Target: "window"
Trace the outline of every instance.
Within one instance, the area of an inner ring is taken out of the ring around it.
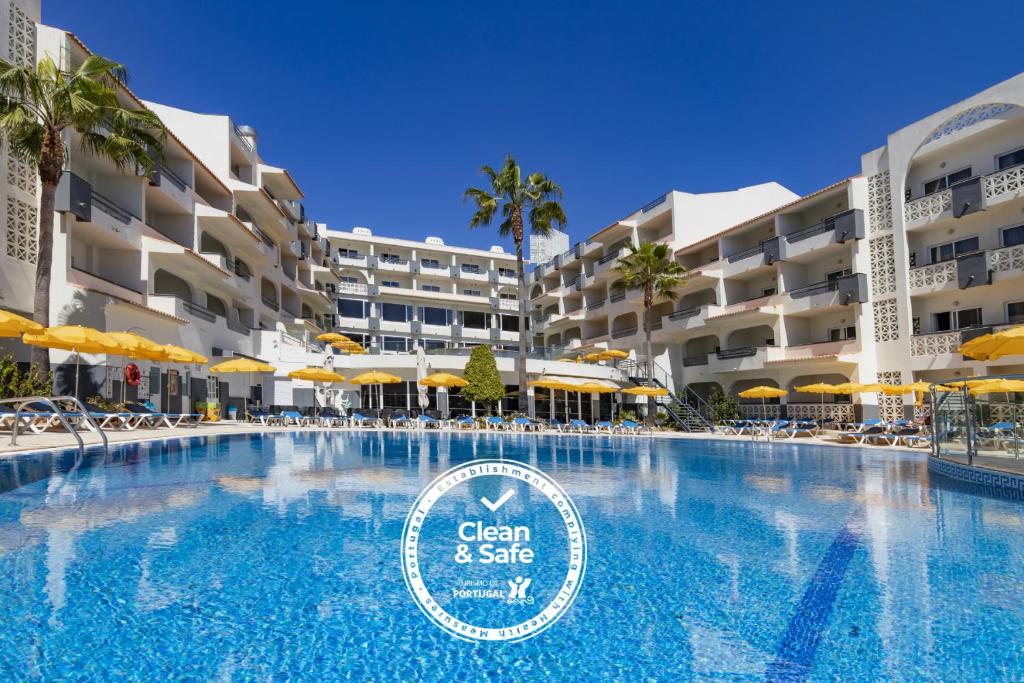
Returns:
[[[852,274],[852,270],[850,268],[846,268],[841,270],[827,273],[826,276],[826,282],[833,282],[841,278]]]
[[[337,301],[337,309],[340,317],[363,319],[367,318],[367,303],[363,301],[350,299],[339,298]]]
[[[501,330],[509,332],[519,332],[518,317],[513,315],[500,315],[500,322]]]
[[[461,264],[461,271],[465,273],[474,273],[478,274],[482,272],[481,266],[474,264]]]
[[[449,309],[433,307],[421,307],[419,312],[420,314],[420,319],[424,324],[445,326],[451,324],[452,318],[452,314]]]
[[[856,326],[843,326],[845,327],[831,328],[829,330],[829,341],[833,341],[852,340],[856,339]]]
[[[924,194],[927,195],[944,190],[956,183],[972,177],[972,167],[968,167],[942,177],[931,180],[924,183]]]
[[[440,269],[441,265],[438,259],[432,258],[421,258],[421,266],[425,268]]]
[[[384,336],[382,339],[382,347],[384,351],[397,352],[405,352],[409,350],[409,340],[404,337],[400,337]]]
[[[1024,244],[1024,225],[1003,229],[1001,233],[1002,246],[1006,247]]]
[[[359,259],[360,255],[358,251],[354,249],[342,248],[338,248],[337,253],[338,258]]]
[[[480,312],[466,311],[462,313],[463,323],[462,323],[465,328],[476,329],[489,329],[489,314]]]
[[[956,311],[939,312],[934,314],[934,331],[939,332],[950,331],[979,326],[982,324],[982,312],[981,308],[972,308]]]
[[[440,292],[441,290],[440,286],[436,285],[425,284],[421,286],[421,291],[434,292]]]
[[[402,304],[388,303],[381,303],[381,319],[385,321],[394,322],[408,322],[411,317],[410,312],[410,307]]]
[[[772,296],[777,293],[777,289],[775,287],[766,288],[762,289],[762,297]]]
[[[952,242],[934,246],[929,248],[931,263],[936,263],[949,260],[968,253],[978,251],[980,247],[979,239],[976,235],[975,237],[966,238]]]
[[[1007,320],[1011,323],[1020,323],[1024,322],[1024,301],[1020,301],[1016,302],[1011,302],[1007,304]]]
[[[997,157],[997,170],[1002,170],[1017,165],[1024,164],[1024,148],[1023,148],[1007,153]]]
[[[463,289],[463,295],[468,296],[481,296],[481,290],[475,289]]]
[[[514,300],[512,301],[518,300],[518,295],[513,292],[503,292],[499,294],[499,298],[503,300]]]
[[[425,339],[422,341],[424,350],[446,349],[446,342],[442,340]]]
[[[396,254],[385,253],[380,254],[378,258],[379,261],[384,263],[403,264],[407,262],[407,261]]]
[[[515,278],[517,277],[516,270],[511,268],[498,268],[498,273],[500,277]]]
[[[397,281],[387,280],[382,280],[381,285],[383,287],[397,288],[401,287],[401,283]]]

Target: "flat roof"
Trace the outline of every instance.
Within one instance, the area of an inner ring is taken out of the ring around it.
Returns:
[[[352,240],[367,243],[383,244],[428,250],[458,253],[474,256],[492,258],[505,259],[514,261],[516,257],[514,253],[504,252],[499,253],[488,250],[444,244],[434,244],[423,241],[411,240],[373,235],[368,235],[327,228],[324,235],[329,239],[339,239]]]

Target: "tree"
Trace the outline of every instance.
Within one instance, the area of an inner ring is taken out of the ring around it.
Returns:
[[[562,189],[542,173],[528,174],[524,183],[519,166],[510,154],[499,171],[484,165],[480,171],[490,180],[491,189],[467,188],[463,200],[473,199],[477,209],[469,222],[470,228],[489,226],[499,210],[504,220],[499,224],[498,233],[503,237],[512,236],[516,248],[518,288],[518,359],[517,368],[520,400],[525,402],[528,390],[526,366],[526,338],[527,291],[524,265],[523,246],[525,227],[527,220],[532,234],[546,235],[554,228],[563,227],[566,222],[564,211],[558,200],[562,197]]]
[[[469,384],[461,389],[462,395],[471,401],[482,403],[490,409],[505,396],[505,389],[496,365],[494,356],[489,346],[479,345],[473,348],[464,371],[464,378]]]
[[[722,424],[728,420],[734,420],[740,418],[740,408],[739,403],[735,396],[725,394],[718,384],[713,384],[710,389],[708,395],[707,402],[710,407],[712,420],[715,425]]]
[[[34,367],[23,371],[11,355],[0,356],[0,399],[39,395],[46,396],[50,395],[52,386],[52,375],[40,375]]]
[[[667,244],[646,242],[637,247],[629,244],[630,254],[622,257],[615,269],[620,277],[613,287],[625,289],[635,289],[639,288],[643,290],[643,324],[645,335],[646,369],[648,381],[653,384],[654,376],[654,363],[651,336],[651,311],[658,299],[673,301],[677,296],[676,289],[685,283],[687,270],[671,258],[672,253]],[[655,399],[649,396],[646,421],[650,426],[655,410]]]
[[[10,153],[25,158],[36,166],[41,184],[33,319],[43,326],[49,326],[50,291],[55,192],[64,168],[66,154],[64,132],[69,129],[79,133],[83,152],[112,161],[117,167],[148,175],[153,171],[162,152],[166,130],[156,114],[144,109],[130,109],[120,105],[119,90],[127,81],[127,73],[122,65],[97,55],[88,56],[77,68],[66,70],[59,67],[48,54],[35,66],[17,66],[0,58],[0,132]],[[32,362],[41,376],[49,376],[49,351],[41,347],[33,347]]]

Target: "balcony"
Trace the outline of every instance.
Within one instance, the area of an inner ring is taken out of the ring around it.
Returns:
[[[854,273],[842,277],[787,291],[789,299],[783,303],[783,313],[789,315],[812,315],[856,303],[863,303],[867,301],[868,292],[866,274]]]
[[[786,347],[766,347],[766,364],[772,364],[789,363],[789,362],[805,364],[839,362],[856,363],[860,346],[855,338],[846,340],[825,341],[791,345]]]
[[[368,267],[368,261],[367,256],[349,257],[345,256],[345,257],[336,255],[334,258],[334,263],[340,267],[351,267],[364,269]]]
[[[601,299],[587,304],[586,308],[588,312],[598,310],[602,308],[606,302],[606,298]]]
[[[276,312],[280,309],[279,302],[275,299],[269,297],[263,296],[261,300],[264,306]]]
[[[705,366],[709,364],[709,354],[701,354],[699,355],[688,356],[683,358],[683,367]]]
[[[491,297],[490,302],[491,308],[501,311],[516,312],[519,310],[519,304],[518,300],[506,299],[495,297]]]
[[[227,319],[227,327],[236,333],[248,336],[252,330],[247,326],[238,321]]]
[[[851,240],[863,239],[865,235],[865,225],[863,211],[854,209],[831,216],[816,224],[784,236],[780,259],[785,260],[792,260],[811,255],[815,252],[834,244],[841,244]]]
[[[705,304],[700,306],[681,309],[663,317],[662,322],[665,333],[692,331],[705,326],[709,317],[720,314],[723,308],[714,304]]]
[[[780,240],[777,236],[764,240],[756,245],[728,255],[720,264],[722,277],[727,278],[736,276],[758,268],[769,266],[782,258]]]
[[[369,286],[364,283],[359,283],[339,282],[336,286],[336,290],[339,294],[360,295],[365,296],[369,294]]]
[[[73,266],[69,270],[69,281],[91,290],[112,295],[139,305],[144,305],[143,296],[140,290],[111,278]]]
[[[480,267],[472,267],[463,265],[452,275],[457,279],[478,282],[487,282],[489,278],[487,269]]]
[[[730,349],[724,349],[708,356],[708,368],[710,372],[732,372],[762,369],[767,358],[767,346],[744,346]]]
[[[254,151],[253,145],[237,125],[232,124],[233,139],[246,153],[251,155]]]
[[[955,289],[957,281],[957,269],[955,259],[911,268],[908,273],[908,283],[911,294],[924,294],[947,289]]]
[[[626,337],[632,336],[636,334],[638,330],[637,326],[632,326],[616,329],[611,330],[611,337],[614,339],[620,339]]]
[[[405,258],[395,257],[382,258],[376,257],[376,270],[388,272],[409,273],[412,271],[409,260]]]
[[[951,217],[957,218],[975,211],[982,210],[1013,200],[1024,194],[1024,165],[1019,165],[981,176],[976,176],[958,183],[947,189],[915,199],[906,203],[904,207],[904,217],[908,230],[923,227],[935,221]]]
[[[995,280],[1001,281],[1019,276],[1024,273],[1024,244],[960,255],[953,259],[911,268],[909,272],[908,283],[912,295],[925,295],[937,292],[968,288],[990,284]]]

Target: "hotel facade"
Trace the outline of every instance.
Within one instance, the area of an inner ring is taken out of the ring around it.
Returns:
[[[859,174],[802,197],[773,182],[720,193],[668,192],[528,271],[529,329],[518,330],[515,258],[500,247],[469,249],[427,235],[420,241],[381,236],[366,228],[333,229],[305,214],[301,187],[287,170],[261,157],[257,130],[224,114],[195,113],[121,92],[123,105],[153,109],[169,129],[162,162],[149,177],[126,172],[81,152],[75,132],[65,132],[69,155],[56,206],[51,324],[85,324],[105,331],[126,330],[202,352],[215,362],[237,356],[257,357],[279,368],[251,393],[249,376],[211,378],[205,369],[135,361],[143,369],[143,382],[128,393],[174,411],[211,398],[240,407],[249,399],[272,405],[364,405],[370,396],[347,384],[329,397],[285,376],[289,370],[308,365],[331,366],[345,374],[381,368],[405,380],[386,391],[385,406],[416,408],[422,398],[414,381],[425,372],[461,371],[473,345],[493,347],[503,379],[514,390],[516,343],[526,335],[530,379],[552,376],[622,383],[653,379],[672,389],[674,410],[705,415],[713,386],[731,394],[758,384],[777,385],[792,392],[777,404],[743,403],[744,414],[894,418],[912,412],[913,397],[802,395],[793,388],[815,382],[936,380],[998,372],[1024,372],[1024,359],[1015,356],[987,364],[964,359],[955,349],[973,335],[1024,321],[1024,78],[1021,74],[889,135],[884,146],[862,156]],[[38,217],[38,184],[33,166],[5,151],[0,156],[0,192],[5,221],[0,248],[0,308],[31,314]],[[657,367],[653,378],[643,377],[644,316],[638,291],[617,289],[615,267],[632,243],[664,242],[690,274],[676,301],[659,301],[650,317]],[[28,65],[47,53],[64,66],[78,65],[90,51],[76,35],[40,24],[38,1],[0,0],[7,35],[0,48],[7,60]],[[595,395],[576,400],[533,389],[524,402],[513,396],[505,407],[545,416],[580,407],[585,416],[607,415],[613,399]],[[83,356],[83,395],[119,396],[125,359]],[[338,331],[364,344],[368,355],[342,356],[314,339],[324,331]],[[58,391],[73,386],[74,357],[53,351]],[[589,352],[613,348],[632,352],[624,363],[575,363]],[[29,351],[14,340],[0,340],[3,349],[25,362]],[[462,406],[432,391],[424,398],[431,408]],[[535,253],[548,253],[557,240],[547,240]]]

